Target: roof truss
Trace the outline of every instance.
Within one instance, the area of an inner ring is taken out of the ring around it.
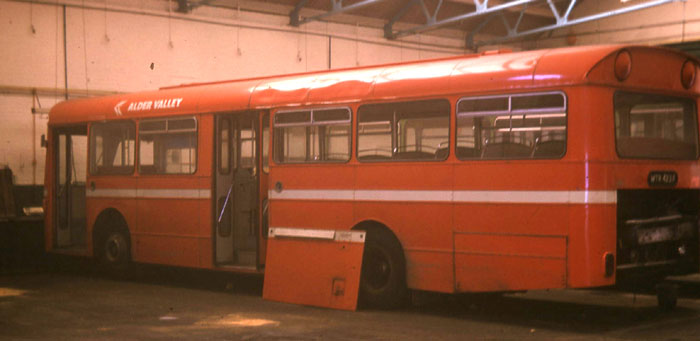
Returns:
[[[687,1],[685,0],[652,0],[616,9],[574,18],[571,15],[576,6],[585,0],[437,0],[436,6],[433,1],[432,11],[426,0],[405,0],[404,5],[398,9],[384,26],[384,38],[395,39],[460,23],[470,19],[474,23],[467,28],[466,45],[470,48],[515,40],[519,38],[562,28],[674,2]],[[362,0],[345,6],[342,0],[329,0],[331,10],[309,17],[303,17],[300,12],[311,0],[300,0],[290,13],[290,25],[297,26],[361,8],[387,2],[390,0]],[[489,40],[481,41],[474,40],[476,34],[480,32],[494,20],[499,20],[505,30],[505,34]],[[397,23],[408,13],[417,10],[422,14],[423,22],[408,28],[396,29]],[[445,11],[443,5],[448,2],[460,3],[473,10],[454,15]],[[523,29],[521,23],[529,17],[544,18],[548,24],[531,26]]]
[[[302,18],[300,14],[301,9],[308,3],[308,0],[300,0],[295,6],[295,7],[290,13],[290,25],[295,26],[295,27],[311,21],[316,21],[334,15],[339,14],[378,3],[384,0],[365,0],[349,5],[344,5],[342,0],[330,0],[331,10],[325,13],[310,17]]]
[[[551,31],[562,28],[632,12],[657,6],[673,2],[684,1],[686,0],[655,0],[641,3],[613,10],[606,11],[572,19],[570,17],[573,9],[580,0],[569,0],[562,14],[552,0],[546,0],[554,18],[556,20],[554,24],[542,26],[525,30],[520,30],[519,27],[528,4],[524,4],[517,20],[514,24],[511,24],[501,11],[485,18],[475,29],[470,31],[467,35],[466,44],[467,48],[476,48],[483,45],[489,45],[514,40],[518,38]],[[489,40],[476,42],[474,40],[475,34],[482,30],[484,26],[495,18],[500,19],[507,33],[504,36]]]

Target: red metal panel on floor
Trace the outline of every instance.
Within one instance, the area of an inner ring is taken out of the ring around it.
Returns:
[[[365,231],[342,231],[290,228],[271,228],[269,235],[263,293],[263,298],[276,301],[346,310],[355,310],[357,306],[362,259],[365,236]]]

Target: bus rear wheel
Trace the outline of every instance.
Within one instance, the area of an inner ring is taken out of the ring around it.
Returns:
[[[383,230],[368,230],[365,243],[361,273],[360,286],[360,304],[365,307],[388,309],[400,307],[405,301],[407,291],[405,279],[405,262],[400,244],[391,234]]]
[[[663,311],[669,311],[673,310],[677,306],[678,288],[676,285],[669,283],[661,283],[656,286],[657,296],[657,300],[659,309]]]

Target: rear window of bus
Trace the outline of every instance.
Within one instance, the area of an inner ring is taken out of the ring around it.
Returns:
[[[686,98],[640,93],[617,91],[614,96],[615,125],[616,147],[618,155],[623,158],[674,159],[698,159],[698,136],[697,109],[693,100]]]

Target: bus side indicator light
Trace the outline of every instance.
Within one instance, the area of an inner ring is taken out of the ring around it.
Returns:
[[[681,83],[685,89],[690,89],[694,85],[697,73],[697,68],[695,64],[692,60],[688,59],[684,63],[681,70]]]
[[[632,62],[632,58],[630,52],[627,50],[621,50],[617,55],[615,59],[614,68],[614,72],[617,79],[621,82],[626,80],[629,76],[631,72]]]
[[[605,276],[608,277],[612,276],[614,274],[615,266],[615,258],[613,254],[608,252],[606,252],[604,256],[605,272]]]

